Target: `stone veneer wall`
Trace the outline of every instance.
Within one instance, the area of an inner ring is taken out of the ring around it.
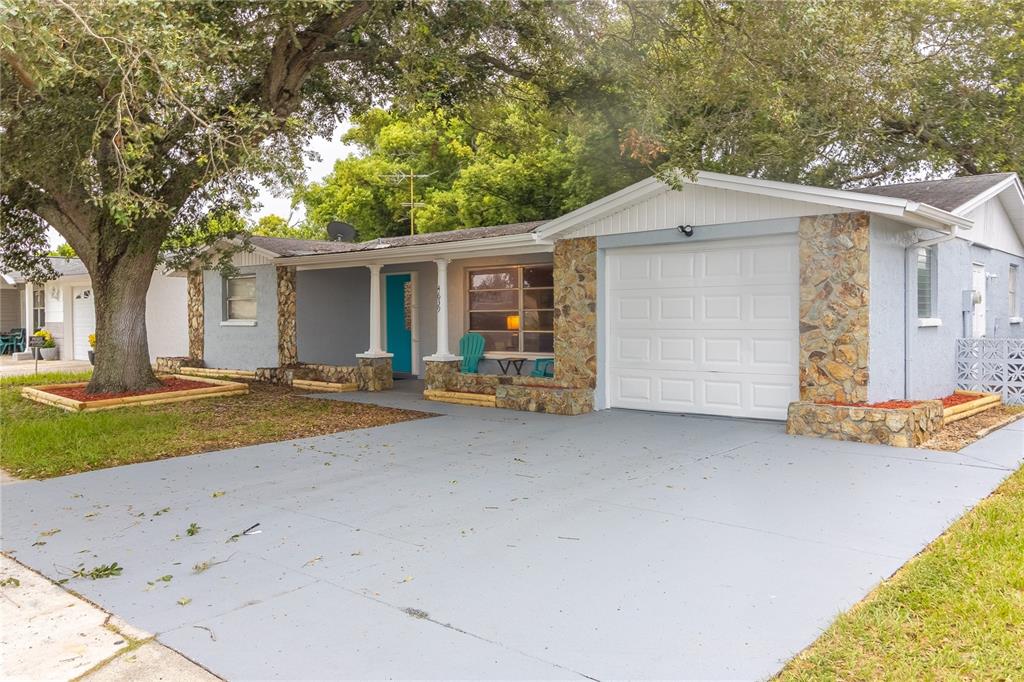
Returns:
[[[289,366],[257,368],[254,379],[267,383],[289,385],[296,379],[340,383],[355,383],[361,391],[378,391],[390,389],[393,385],[391,358],[359,358],[357,366],[341,366],[317,364],[294,364]]]
[[[199,368],[204,366],[202,360],[183,356],[163,356],[155,358],[155,372],[177,374],[182,367],[194,367]]]
[[[187,313],[188,335],[188,348],[189,356],[195,360],[202,361],[204,354],[204,295],[203,274],[202,270],[190,270],[187,275]]]
[[[279,366],[284,367],[298,363],[296,323],[296,272],[294,267],[278,266],[276,270],[277,276],[277,309]]]
[[[799,222],[800,293],[800,399],[806,401],[867,402],[869,325],[869,216],[865,212],[803,217]]]
[[[581,388],[585,387],[593,389],[596,385],[597,367],[597,323],[596,310],[597,288],[597,240],[593,237],[556,240],[553,257],[554,297],[555,301],[554,334],[555,378],[564,385]]]
[[[787,433],[794,435],[811,436],[900,447],[916,447],[928,439],[943,426],[943,407],[941,401],[924,401],[908,408],[889,409],[853,406],[840,406],[810,402],[790,403],[787,424]]]

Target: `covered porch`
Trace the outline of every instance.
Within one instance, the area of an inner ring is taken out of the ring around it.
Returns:
[[[452,244],[428,260],[413,252],[413,246],[386,255],[367,251],[276,259],[282,297],[279,312],[281,368],[296,367],[300,373],[312,370],[331,382],[351,376],[359,382],[359,367],[378,367],[392,379],[368,390],[391,388],[394,379],[420,379],[428,399],[525,410],[577,414],[592,410],[596,355],[596,246],[592,238],[545,244],[531,238],[512,245],[497,245],[484,238],[454,249]],[[460,372],[459,340],[470,331],[485,338],[484,354],[476,373]],[[553,377],[531,377],[536,359],[554,359]]]

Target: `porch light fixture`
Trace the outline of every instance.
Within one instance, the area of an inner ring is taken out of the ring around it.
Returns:
[[[520,328],[520,315],[507,315],[506,318],[506,329],[510,331],[518,331]]]

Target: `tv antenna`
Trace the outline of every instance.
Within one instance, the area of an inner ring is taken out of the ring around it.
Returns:
[[[396,184],[408,180],[409,186],[409,201],[401,203],[403,207],[408,207],[410,212],[410,235],[415,235],[415,209],[427,205],[423,202],[417,202],[415,199],[415,180],[432,176],[437,173],[417,174],[410,171],[408,172],[398,172],[381,176]]]

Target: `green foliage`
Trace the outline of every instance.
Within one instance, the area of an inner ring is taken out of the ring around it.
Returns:
[[[250,234],[261,236],[299,239],[328,240],[326,229],[307,223],[303,223],[296,225],[291,225],[283,218],[272,214],[260,218],[252,229]]]
[[[651,174],[646,167],[611,150],[601,163],[594,163],[595,146],[606,152],[617,144],[616,133],[607,120],[579,112],[550,110],[541,92],[529,87],[516,99],[498,99],[471,107],[445,111],[418,108],[406,113],[376,109],[356,118],[344,140],[357,145],[361,153],[337,162],[330,176],[301,190],[309,224],[320,226],[334,219],[354,223],[361,239],[409,233],[409,181],[395,176],[412,173],[428,175],[415,181],[415,199],[425,205],[416,211],[416,232],[428,232],[553,218]]]
[[[72,247],[65,241],[60,244],[57,248],[51,251],[49,255],[53,257],[61,257],[67,259],[77,258],[77,255]]]

